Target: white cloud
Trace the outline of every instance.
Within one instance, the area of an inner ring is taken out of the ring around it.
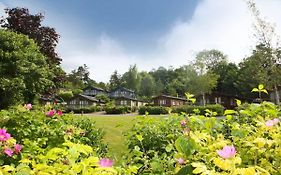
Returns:
[[[160,40],[160,45],[162,44],[168,59],[173,57],[174,65],[178,66],[190,59],[194,57],[195,52],[205,49],[219,49],[229,56],[230,60],[237,63],[241,61],[246,55],[250,53],[255,41],[253,35],[252,18],[244,0],[204,0],[199,5],[195,11],[193,18],[189,22],[178,21],[169,33]],[[270,0],[268,1],[258,1],[257,5],[261,12],[261,16],[270,16],[269,20],[279,22],[281,19],[281,14],[279,8],[281,5],[281,1]],[[280,23],[275,26],[280,34]],[[172,60],[168,61],[172,63]]]
[[[0,2],[0,17],[5,16],[6,16],[4,9],[7,7],[4,3]]]
[[[82,45],[76,49],[78,51],[67,51],[67,54],[61,52],[64,59],[64,65],[68,70],[76,68],[78,65],[87,64],[90,68],[93,78],[99,81],[108,81],[111,74],[116,68],[122,74],[128,69],[129,65],[136,64],[140,70],[149,70],[162,66],[166,67],[171,66],[178,67],[187,63],[194,57],[196,53],[204,49],[219,49],[229,56],[230,60],[237,63],[250,53],[255,41],[253,35],[252,19],[246,4],[244,0],[203,0],[197,7],[191,20],[187,21],[183,21],[180,19],[174,23],[173,27],[163,36],[159,39],[158,44],[155,48],[155,52],[151,53],[132,54],[126,51],[121,42],[116,40],[109,36],[104,34],[99,38],[99,42],[95,44],[90,43]],[[281,14],[279,8],[281,5],[281,1],[277,0],[260,0],[256,3],[262,15],[268,17],[267,19],[276,22],[276,28],[280,34]],[[63,50],[67,49],[66,46]]]

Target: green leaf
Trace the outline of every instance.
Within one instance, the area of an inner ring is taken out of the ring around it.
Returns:
[[[143,139],[142,135],[136,135],[137,141],[138,139],[141,143]]]
[[[167,153],[168,152],[171,152],[173,148],[173,145],[172,144],[168,144],[165,149]]]
[[[259,89],[255,88],[253,88],[251,92],[259,92]]]
[[[242,104],[241,101],[242,100],[236,99],[236,103],[238,107],[239,106]]]
[[[267,94],[268,94],[268,91],[266,89],[262,89],[261,92],[263,92]]]
[[[192,173],[193,169],[191,165],[188,165],[184,167],[179,170],[176,175],[192,175]]]
[[[234,110],[225,110],[224,115],[229,115],[236,114],[238,113]]]
[[[187,157],[191,155],[195,152],[196,144],[194,140],[190,138],[187,138],[183,136],[179,137],[175,142],[175,146],[178,152],[182,153]]]

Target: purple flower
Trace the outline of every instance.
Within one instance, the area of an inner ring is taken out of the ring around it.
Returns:
[[[11,136],[9,133],[7,133],[5,129],[0,129],[0,141],[4,141],[8,140]]]
[[[30,104],[25,104],[24,107],[29,110],[32,109],[32,104],[28,103]]]
[[[16,155],[17,154],[19,154],[21,152],[22,148],[23,147],[19,144],[15,144],[14,147]]]
[[[218,155],[223,158],[226,159],[234,157],[236,153],[235,147],[233,145],[231,146],[224,146],[222,150],[217,150]]]
[[[178,163],[182,165],[185,164],[185,160],[182,158],[178,158],[180,159],[176,159]]]
[[[186,120],[182,120],[180,123],[182,127],[186,126],[187,123]]]
[[[12,157],[13,153],[12,149],[8,148],[4,149],[4,152],[7,156]]]
[[[49,117],[53,117],[51,116],[55,115],[56,111],[54,110],[55,109],[51,110],[47,112],[46,111],[46,116]]]
[[[112,167],[113,165],[113,160],[108,159],[104,158],[100,160],[99,163],[100,167]]]

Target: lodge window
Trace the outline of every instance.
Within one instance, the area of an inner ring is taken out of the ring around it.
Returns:
[[[120,103],[122,105],[127,105],[127,101],[125,100],[121,100]]]
[[[162,99],[160,99],[159,102],[160,105],[165,105],[166,104],[166,100]]]

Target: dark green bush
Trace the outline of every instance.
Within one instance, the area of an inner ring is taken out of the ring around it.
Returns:
[[[179,114],[185,112],[183,113],[189,114],[193,114],[195,113],[201,115],[205,115],[207,109],[213,112],[216,112],[218,116],[222,116],[224,112],[224,108],[223,106],[218,104],[213,104],[215,105],[198,106],[193,106],[187,105],[175,107],[172,108],[172,113],[177,113]]]
[[[142,115],[146,114],[146,112],[149,114],[159,115],[160,114],[168,114],[170,109],[169,107],[157,106],[143,106],[139,108],[139,114]]]
[[[105,107],[105,110],[107,114],[123,114],[130,113],[136,111],[136,108],[135,107],[125,106],[109,106]]]

